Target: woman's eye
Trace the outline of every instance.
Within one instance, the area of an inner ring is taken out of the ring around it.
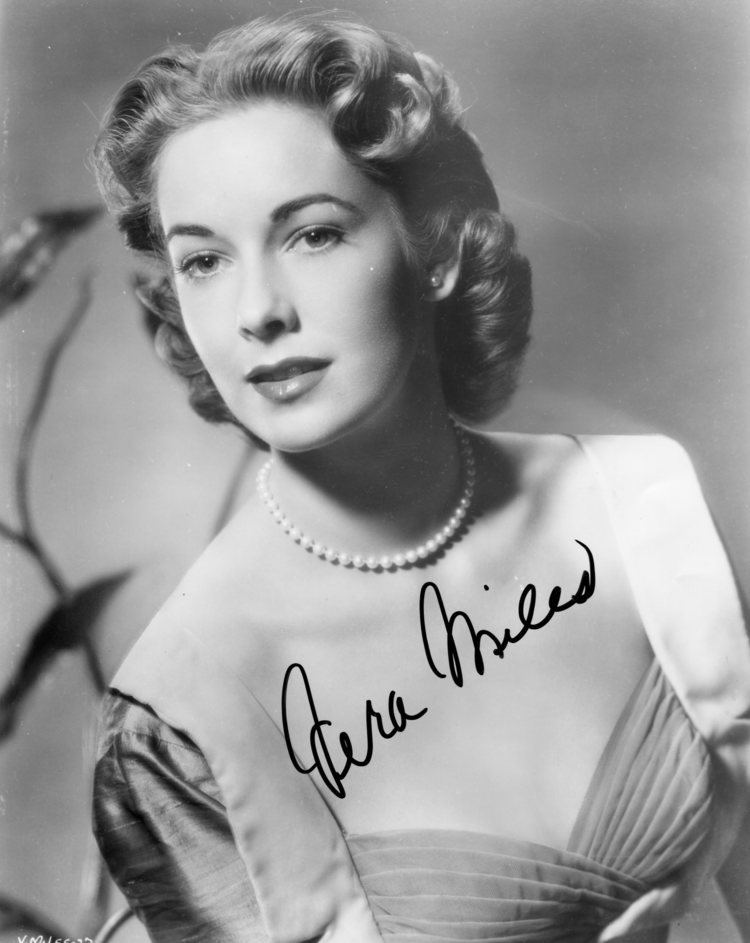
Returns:
[[[214,275],[219,270],[221,263],[220,257],[212,253],[199,253],[188,257],[179,264],[178,269],[179,273],[186,275],[190,278],[196,280],[208,278]]]
[[[327,226],[314,226],[302,231],[297,235],[292,244],[292,248],[299,248],[303,251],[314,252],[321,251],[331,247],[341,241],[342,235],[340,231]]]

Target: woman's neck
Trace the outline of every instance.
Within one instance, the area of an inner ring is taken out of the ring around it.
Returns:
[[[421,542],[446,523],[460,495],[464,473],[457,436],[447,412],[444,407],[414,417],[400,417],[366,434],[345,436],[324,448],[302,453],[277,453],[269,484],[275,498],[287,516],[305,533],[326,545],[357,553],[378,554],[393,552]]]

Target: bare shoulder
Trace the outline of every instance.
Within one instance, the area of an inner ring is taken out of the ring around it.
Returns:
[[[478,457],[480,500],[488,507],[509,503],[515,500],[528,503],[548,502],[554,497],[562,499],[565,490],[587,489],[592,486],[591,472],[587,458],[575,437],[563,434],[532,434],[502,432],[477,434],[476,449]]]
[[[488,455],[495,455],[498,460],[505,462],[511,461],[519,471],[538,471],[547,466],[556,464],[575,454],[579,449],[573,436],[559,433],[540,434],[502,431],[474,433],[476,440]]]
[[[485,474],[496,488],[499,480],[511,481],[519,493],[539,493],[564,489],[583,490],[600,489],[605,477],[622,487],[627,484],[638,489],[644,482],[679,477],[696,481],[692,463],[685,449],[676,441],[666,436],[657,434],[629,435],[603,435],[502,433],[483,433],[477,437],[478,448],[484,460]]]

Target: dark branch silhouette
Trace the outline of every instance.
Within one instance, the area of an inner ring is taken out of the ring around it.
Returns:
[[[31,515],[29,495],[29,469],[36,435],[49,395],[59,361],[75,331],[90,307],[91,299],[91,274],[86,274],[80,277],[78,299],[63,327],[55,339],[45,359],[30,410],[23,427],[16,466],[16,501],[21,524],[20,543],[35,557],[47,580],[58,595],[65,595],[68,590],[64,580],[36,532]]]
[[[102,207],[98,205],[80,208],[69,208],[39,213],[26,218],[0,241],[0,316],[10,311],[36,289],[49,271],[60,252],[72,238],[87,229],[103,212]]]

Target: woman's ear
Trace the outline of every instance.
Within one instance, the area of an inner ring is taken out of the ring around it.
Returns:
[[[460,261],[458,257],[432,265],[427,274],[427,286],[424,296],[426,300],[433,302],[443,301],[451,295],[457,282],[460,269]]]

